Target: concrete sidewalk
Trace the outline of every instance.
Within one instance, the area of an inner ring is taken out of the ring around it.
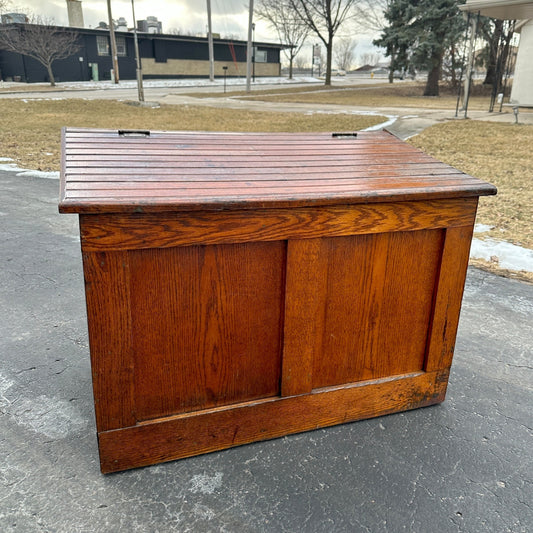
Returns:
[[[0,474],[0,530],[4,532],[297,532],[412,532],[525,533],[533,530],[533,478],[531,420],[533,409],[533,286],[470,269],[453,368],[446,402],[438,406],[325,429],[151,467],[105,476],[99,473],[93,411],[82,272],[76,216],[57,214],[58,182],[0,171]]]

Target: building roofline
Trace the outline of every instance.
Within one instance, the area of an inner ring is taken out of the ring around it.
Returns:
[[[533,18],[533,0],[467,0],[466,3],[459,6],[462,11],[471,12],[478,12],[482,15],[504,20],[521,20]]]
[[[199,43],[203,42],[208,43],[208,37],[178,35],[163,33],[153,33],[137,31],[137,36],[147,39],[158,39],[172,41],[195,42]],[[91,34],[99,35],[103,33],[108,33],[109,30],[102,28],[92,28],[64,26],[50,25],[46,26],[60,30],[74,32],[74,33]],[[278,43],[254,41],[254,46],[259,46],[267,48],[286,49],[291,48],[291,45]],[[231,43],[241,45],[247,45],[247,41],[236,39],[213,38],[214,43],[227,44]],[[27,23],[11,23],[7,24],[0,24],[0,26],[14,26],[18,27],[31,26],[37,26]],[[133,31],[125,31],[115,30],[116,35],[128,35],[133,36]]]

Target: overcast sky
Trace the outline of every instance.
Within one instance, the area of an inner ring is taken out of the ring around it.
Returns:
[[[178,28],[184,33],[188,32],[205,34],[207,26],[206,0],[134,0],[136,20],[145,19],[149,16],[155,16],[162,22],[163,32]],[[248,0],[211,0],[213,32],[226,36],[231,35],[246,40],[248,21]],[[11,0],[11,11],[30,13],[53,18],[58,25],[68,25],[66,0]],[[95,28],[99,22],[108,20],[106,0],[82,0],[83,13],[85,26]],[[129,27],[133,26],[132,8],[131,0],[111,0],[113,19],[124,17]],[[265,22],[256,19],[255,41],[277,42],[277,38]],[[369,51],[377,51],[371,45],[372,37],[358,34],[353,37],[358,43],[355,50],[356,56]],[[350,29],[346,26],[343,33],[350,34]],[[311,37],[309,47],[316,38]]]
[[[136,19],[144,19],[148,16],[156,16],[162,23],[164,33],[176,27],[185,32],[205,33],[207,24],[206,0],[135,0],[135,11]],[[223,34],[238,34],[242,39],[246,39],[248,19],[248,0],[211,0],[213,24],[213,32]],[[68,25],[66,0],[13,0],[10,5],[17,6],[17,11],[29,12],[54,18],[58,25]],[[82,4],[85,27],[96,27],[100,21],[108,21],[106,0],[83,0]],[[133,26],[132,8],[131,0],[111,0],[113,19],[125,18],[129,26]],[[260,21],[256,20],[256,40],[272,40],[274,36],[265,24]]]

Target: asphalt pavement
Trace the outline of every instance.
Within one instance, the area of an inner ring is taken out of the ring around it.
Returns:
[[[106,476],[100,475],[93,409],[81,258],[76,215],[58,215],[58,180],[0,171],[0,531],[4,533],[63,532],[262,532],[312,532],[527,533],[533,530],[532,414],[533,410],[533,285],[469,269],[455,356],[446,401],[436,406],[305,433],[192,458]]]

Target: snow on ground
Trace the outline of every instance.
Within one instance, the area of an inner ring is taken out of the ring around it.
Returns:
[[[505,241],[499,241],[489,238],[480,239],[473,238],[470,253],[470,257],[478,259],[482,259],[489,262],[496,262],[502,268],[515,271],[520,271],[533,272],[533,250],[521,247]],[[482,224],[476,224],[474,230],[475,235],[480,235],[494,228],[490,226]]]
[[[59,172],[55,171],[48,171],[50,172],[43,171],[26,169],[22,169],[14,163],[10,163],[13,159],[2,157],[0,157],[0,171],[7,171],[16,172],[16,176],[31,177],[50,179],[59,179]]]
[[[497,260],[497,264],[502,268],[510,270],[519,271],[533,272],[533,250],[528,249],[503,241],[496,241],[492,239],[481,240],[474,238],[472,242],[470,256],[477,259],[483,259],[489,262]]]
[[[219,76],[212,82],[206,78],[161,79],[143,80],[143,87],[147,88],[178,87],[212,87],[224,85],[224,78]],[[93,90],[98,89],[102,90],[125,89],[132,89],[137,87],[137,80],[122,80],[117,84],[109,80],[101,81],[57,82],[56,89],[87,90]],[[322,80],[312,77],[295,77],[291,80],[284,77],[257,77],[252,85],[279,85],[309,83],[320,83]],[[50,87],[50,83],[32,83],[30,86],[26,83],[10,82],[0,82],[0,87],[5,88],[13,88],[22,86],[26,87]],[[233,86],[246,86],[246,77],[238,77],[236,78],[226,78],[226,84],[228,87]]]
[[[499,266],[505,269],[516,271],[520,271],[533,272],[533,250],[528,249],[503,241],[498,241],[491,239],[482,239],[474,238],[472,242],[470,256],[473,258],[482,259],[493,262],[497,260]],[[0,170],[5,171],[15,172],[17,176],[24,177],[30,177],[50,179],[59,179],[59,172],[46,172],[19,168],[10,158],[0,157]],[[475,233],[479,235],[491,229],[489,226],[478,224],[475,228]]]

